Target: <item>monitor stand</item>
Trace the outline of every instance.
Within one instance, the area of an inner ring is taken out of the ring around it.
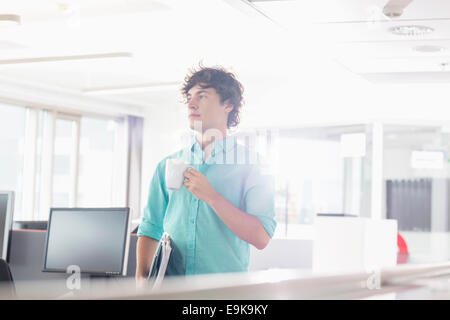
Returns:
[[[91,283],[95,283],[96,285],[103,284],[111,283],[125,278],[124,276],[120,275],[101,275],[97,274],[95,275],[89,275],[88,277],[88,281]]]
[[[113,275],[103,274],[105,275],[99,274],[93,274],[89,275],[89,277],[90,280],[103,279],[110,279],[121,278],[124,276],[120,275]]]
[[[126,279],[126,277],[122,275],[108,275],[104,274],[106,275],[90,275],[88,276],[88,280],[90,283],[101,284],[105,284],[110,283],[117,282],[123,279]]]

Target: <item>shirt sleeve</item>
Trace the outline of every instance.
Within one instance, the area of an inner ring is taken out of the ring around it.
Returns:
[[[163,233],[163,221],[168,201],[168,196],[164,178],[165,165],[165,161],[161,161],[158,165],[151,180],[148,197],[147,204],[145,208],[143,217],[138,229],[137,236],[146,236],[155,239],[159,241]]]
[[[270,237],[272,238],[277,224],[274,218],[275,216],[275,209],[274,200],[275,196],[274,179],[272,175],[262,173],[260,166],[256,165],[251,167],[251,169],[246,181],[245,190],[245,212],[256,216],[260,221]]]

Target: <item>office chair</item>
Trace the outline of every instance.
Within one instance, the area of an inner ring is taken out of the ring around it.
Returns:
[[[13,279],[9,266],[4,259],[0,259],[0,296],[2,296],[14,298],[16,293]]]

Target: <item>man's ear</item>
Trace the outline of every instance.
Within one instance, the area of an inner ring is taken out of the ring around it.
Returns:
[[[235,107],[231,104],[230,104],[228,100],[224,102],[224,109],[226,113],[230,113],[234,108]]]

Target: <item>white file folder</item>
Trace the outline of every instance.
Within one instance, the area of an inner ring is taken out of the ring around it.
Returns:
[[[165,275],[170,256],[172,250],[170,241],[170,237],[168,233],[164,232],[160,240],[152,262],[152,265],[148,276],[148,280],[153,289],[159,288]]]

